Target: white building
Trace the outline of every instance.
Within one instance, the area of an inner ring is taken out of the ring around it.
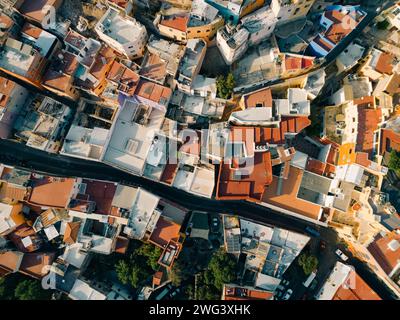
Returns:
[[[112,133],[111,137],[104,150],[106,150],[101,160],[105,163],[130,173],[142,175],[144,171],[146,160],[150,151],[155,135],[161,127],[164,121],[165,111],[149,105],[140,104],[136,102],[126,99],[124,103],[120,108],[118,116],[111,129]]]
[[[106,300],[106,296],[100,292],[94,289],[88,284],[85,282],[81,280],[77,279],[75,283],[68,296],[73,300]]]
[[[238,26],[233,26],[229,24],[217,31],[217,45],[226,63],[230,65],[244,54],[249,46],[253,46],[268,38],[274,31],[277,20],[276,16],[269,6],[266,6],[243,18]]]
[[[316,296],[317,300],[332,300],[339,287],[345,284],[346,280],[348,280],[349,276],[353,270],[351,266],[344,264],[340,262],[337,262],[333,270],[328,279],[323,286]]]
[[[123,17],[117,10],[110,7],[105,14],[96,25],[95,30],[101,40],[103,41],[116,51],[130,59],[138,58],[143,56],[145,47],[147,40],[147,32],[144,26],[131,17]]]
[[[278,24],[282,24],[302,18],[306,16],[310,10],[315,1],[316,0],[272,0],[270,5],[276,16],[278,20]]]
[[[72,125],[64,141],[62,149],[59,153],[74,157],[92,160],[100,160],[102,154],[105,146],[109,138],[109,130],[100,127],[88,128],[76,125]]]

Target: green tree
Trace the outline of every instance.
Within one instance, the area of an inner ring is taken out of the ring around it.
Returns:
[[[126,284],[129,282],[130,276],[130,268],[128,264],[125,260],[119,260],[116,264],[115,268],[118,278],[121,283]]]
[[[218,250],[213,256],[210,261],[208,268],[210,272],[214,278],[213,284],[218,290],[222,290],[223,284],[228,283],[236,279],[236,262],[235,258],[231,255],[222,250]]]
[[[24,280],[20,282],[19,282],[15,289],[14,294],[15,298],[19,300],[49,300],[51,297],[51,291],[44,290],[41,286],[41,285],[40,281],[34,280]]]
[[[183,269],[180,263],[181,262],[176,261],[173,266],[172,270],[170,272],[169,277],[171,281],[174,286],[180,286],[182,282],[184,277],[183,273]]]
[[[141,283],[143,281],[148,278],[151,274],[146,268],[144,268],[137,264],[133,264],[131,270],[130,278],[130,283],[132,286],[133,287],[138,287]]]
[[[302,268],[305,274],[305,275],[309,275],[317,268],[318,264],[318,260],[315,256],[304,253],[299,256],[298,263]]]
[[[217,93],[218,97],[225,99],[230,99],[232,95],[234,87],[235,87],[235,82],[234,77],[232,73],[230,73],[225,77],[221,75],[216,78]]]
[[[388,166],[389,166],[389,168],[397,173],[399,173],[400,171],[400,152],[398,152],[394,150],[392,150],[390,154],[390,158]]]
[[[144,257],[147,261],[148,264],[155,272],[158,268],[158,261],[162,252],[161,253],[161,249],[153,245],[149,244],[143,244],[134,254],[140,255]]]
[[[214,253],[210,261],[206,270],[198,275],[197,280],[197,290],[196,294],[198,300],[215,300],[220,299],[222,289],[224,284],[232,282],[236,279],[236,260],[233,255],[227,253],[222,249]]]
[[[129,258],[119,260],[115,263],[114,268],[117,274],[119,280],[124,284],[129,284],[134,287],[138,287],[139,285],[150,277],[152,273],[158,269],[158,261],[161,254],[161,250],[153,245],[149,244],[145,244],[141,243],[133,249],[132,253],[130,254]]]

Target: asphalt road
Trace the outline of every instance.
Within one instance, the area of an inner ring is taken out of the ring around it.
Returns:
[[[305,228],[309,226],[317,230],[320,234],[320,238],[336,247],[339,247],[350,256],[352,255],[340,245],[335,230],[315,225],[311,223],[253,203],[242,201],[221,201],[200,197],[155,181],[129,174],[117,169],[98,162],[79,159],[45,152],[28,147],[20,143],[8,140],[0,140],[0,163],[11,165],[19,168],[23,168],[40,173],[59,176],[78,177],[110,181],[132,186],[139,186],[161,197],[174,202],[191,210],[198,210],[213,213],[224,213],[235,214],[247,219],[305,234]],[[387,286],[380,281],[367,266],[356,259],[352,259],[351,263],[355,266],[356,270],[373,289],[385,299],[393,299],[394,295]]]

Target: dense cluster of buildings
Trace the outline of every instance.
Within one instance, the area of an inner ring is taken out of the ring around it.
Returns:
[[[325,60],[360,28],[364,28],[368,13],[358,5],[336,5],[316,0],[207,0],[163,1],[153,16],[136,20],[133,16],[140,4],[136,1],[100,1],[95,22],[75,26],[63,16],[64,5],[70,0],[2,0],[0,9],[0,139],[16,139],[28,147],[79,159],[99,162],[205,198],[251,201],[325,227],[332,227],[362,255],[382,278],[399,290],[400,259],[399,218],[387,201],[380,203],[390,150],[400,151],[400,116],[398,112],[400,48],[398,44],[400,7],[396,5],[384,11],[366,31],[381,40],[370,46],[354,39],[330,64],[336,72],[328,74],[322,66]],[[169,270],[182,247],[187,212],[143,189],[81,178],[50,177],[3,166],[0,173],[0,236],[6,236],[0,255],[1,275],[18,271],[43,279],[43,284],[67,293],[73,299],[104,299],[116,296],[111,288],[106,294],[94,288],[80,276],[91,252],[101,254],[124,253],[130,238],[146,241],[162,248],[159,268]],[[223,297],[253,296],[268,300],[272,297],[283,273],[307,243],[307,237],[277,228],[264,226],[226,215],[224,221],[226,252],[247,255],[241,285],[226,284]],[[212,49],[218,52],[234,79],[231,97],[220,98],[219,79],[203,72],[203,66],[210,63],[208,55]],[[338,264],[320,297],[331,299],[352,295],[362,298],[357,292],[333,292],[338,280],[342,285],[352,271]],[[289,23],[310,30],[305,38],[290,47],[290,35],[278,36],[287,33]],[[64,249],[61,256],[36,251],[49,241]],[[312,121],[313,109],[322,105],[321,117]],[[312,127],[319,127],[314,137],[303,133]],[[19,249],[9,251],[10,242]],[[376,25],[385,23],[385,31]],[[330,86],[336,79],[339,87]]]

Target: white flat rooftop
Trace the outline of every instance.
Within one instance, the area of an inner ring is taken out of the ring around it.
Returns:
[[[337,262],[334,269],[316,297],[318,301],[319,300],[331,300],[334,296],[340,286],[344,284],[352,269],[351,266],[346,265],[340,262]]]
[[[124,19],[116,10],[110,8],[106,14],[101,22],[102,28],[103,33],[116,41],[121,44],[129,43],[139,39],[146,31],[145,27],[132,18],[128,19]]]
[[[141,174],[142,172],[155,135],[160,128],[163,122],[165,113],[155,108],[151,109],[147,123],[140,124],[132,120],[140,105],[133,103],[125,103],[115,123],[111,138],[104,156],[103,161],[109,164],[131,173]]]
[[[106,300],[106,296],[98,291],[89,286],[88,284],[78,279],[77,279],[74,285],[69,294],[69,297],[74,300]]]

